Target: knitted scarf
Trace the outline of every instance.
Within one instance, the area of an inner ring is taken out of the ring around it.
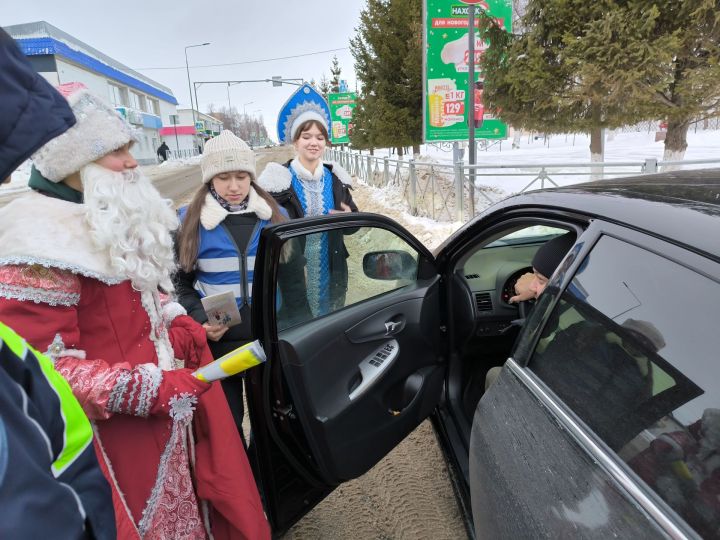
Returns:
[[[225,199],[218,194],[213,186],[212,181],[209,184],[209,190],[214,199],[226,210],[229,212],[238,212],[246,210],[248,206],[249,199],[249,195],[242,201],[238,205],[233,205]]]

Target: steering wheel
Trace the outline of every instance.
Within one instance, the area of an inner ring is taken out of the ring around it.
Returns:
[[[518,312],[520,319],[526,319],[534,305],[535,301],[533,300],[526,300],[518,303]]]

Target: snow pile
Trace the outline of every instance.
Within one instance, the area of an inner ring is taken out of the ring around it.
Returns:
[[[427,218],[410,215],[402,190],[397,187],[380,188],[367,185],[367,184],[355,178],[356,188],[353,193],[353,197],[360,211],[380,214],[395,220],[407,229],[427,247],[432,250],[440,244],[451,234],[461,226],[462,222],[440,222]]]

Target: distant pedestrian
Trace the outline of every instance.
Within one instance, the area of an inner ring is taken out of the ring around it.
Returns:
[[[164,140],[157,150],[157,155],[161,162],[163,162],[167,161],[170,150],[166,142]]]

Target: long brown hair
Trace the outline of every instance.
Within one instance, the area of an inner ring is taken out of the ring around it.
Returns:
[[[211,180],[203,184],[194,195],[188,207],[178,233],[178,261],[182,270],[186,272],[193,272],[198,254],[200,234],[200,219],[202,208],[209,190]],[[254,178],[251,182],[251,188],[263,199],[268,203],[272,212],[270,222],[274,224],[287,221],[286,217],[282,214],[279,206],[273,197],[263,189],[257,185]]]

